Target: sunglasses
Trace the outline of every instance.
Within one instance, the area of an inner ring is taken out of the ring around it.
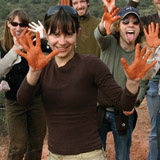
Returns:
[[[12,26],[16,27],[17,26],[19,25],[21,27],[27,27],[29,25],[26,23],[20,23],[14,22],[10,22]]]
[[[131,22],[135,25],[139,25],[140,23],[141,22],[137,19],[133,19],[133,21],[131,21],[128,19],[123,19],[122,22],[125,26],[126,25],[130,23]]]
[[[78,14],[76,10],[74,9],[73,8],[73,7],[66,5],[57,5],[52,7],[51,7],[47,12],[45,16],[45,20],[46,20],[52,16],[53,15],[59,12],[60,10],[61,9],[62,9],[66,12],[72,16],[78,17]]]

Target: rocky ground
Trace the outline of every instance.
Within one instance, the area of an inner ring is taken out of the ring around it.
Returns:
[[[130,160],[147,160],[148,150],[149,150],[148,143],[148,135],[150,130],[149,117],[148,111],[147,108],[146,100],[144,100],[140,107],[137,109],[138,115],[138,119],[136,127],[133,133],[133,137],[130,157]],[[5,160],[6,155],[8,146],[8,141],[9,143],[8,137],[6,134],[6,132],[2,126],[1,121],[0,122],[0,160]],[[113,138],[111,133],[109,133],[107,137],[107,160],[115,160],[114,146],[113,142]],[[43,149],[42,160],[47,160],[48,153],[47,146],[47,138],[45,138]]]

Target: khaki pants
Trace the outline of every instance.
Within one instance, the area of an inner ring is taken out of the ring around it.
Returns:
[[[104,154],[104,150],[102,148],[101,150],[97,150],[89,152],[79,154],[75,155],[62,155],[54,154],[50,152],[49,151],[49,156],[48,160],[104,160],[105,158]]]

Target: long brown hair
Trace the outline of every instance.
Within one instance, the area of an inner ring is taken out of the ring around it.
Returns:
[[[12,22],[16,16],[18,16],[21,22],[24,23],[28,24],[29,22],[29,18],[27,14],[24,10],[20,9],[13,9],[15,10],[11,11],[7,18],[6,23],[5,21],[4,33],[2,39],[2,46],[3,50],[7,52],[8,51],[12,48],[14,43],[13,41],[13,37],[10,31],[10,29],[7,24],[8,22]]]

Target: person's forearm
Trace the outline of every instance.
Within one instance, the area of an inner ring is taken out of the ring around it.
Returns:
[[[103,24],[103,22],[100,22],[98,26],[98,28],[100,32],[102,35],[106,35],[106,30]]]
[[[39,79],[40,75],[42,71],[43,70],[34,71],[30,68],[28,73],[27,74],[27,82],[31,85],[33,86],[36,85]]]
[[[126,86],[129,91],[133,94],[136,94],[138,92],[139,86],[139,81],[127,79],[127,81]]]
[[[25,106],[31,103],[35,96],[36,95],[38,94],[39,90],[40,82],[38,85],[34,85],[34,86],[29,84],[27,81],[26,77],[25,77],[19,88],[17,92],[16,99],[17,97],[17,102],[22,105]]]
[[[12,66],[20,62],[21,61],[21,57],[18,55],[14,49],[12,49],[1,59],[0,60],[0,77],[2,77],[6,74],[11,70]]]

